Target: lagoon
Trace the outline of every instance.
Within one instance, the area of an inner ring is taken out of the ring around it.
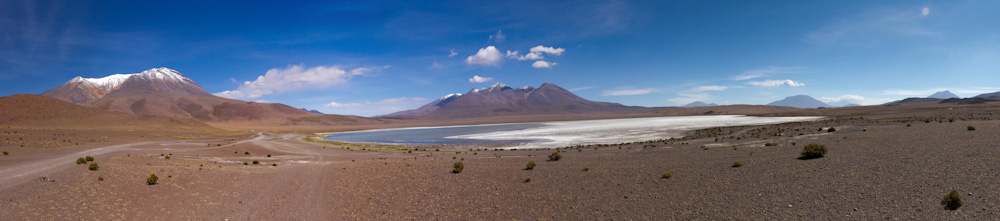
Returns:
[[[546,148],[593,144],[608,144],[674,138],[680,137],[687,131],[714,127],[731,126],[776,124],[789,122],[818,120],[822,117],[757,117],[737,115],[718,115],[714,116],[681,116],[612,119],[592,120],[561,121],[526,123],[433,127],[335,133],[324,137],[323,139],[350,142],[370,143],[423,144],[476,145],[501,146],[507,148]]]

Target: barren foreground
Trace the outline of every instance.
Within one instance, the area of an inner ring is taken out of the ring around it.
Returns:
[[[505,151],[477,149],[405,150],[358,150],[304,142],[299,134],[260,134],[252,136],[150,141],[134,140],[38,150],[18,148],[0,159],[0,215],[6,219],[22,220],[29,219],[196,219],[201,220],[244,219],[448,219],[816,219],[948,219],[977,220],[1000,219],[1000,145],[1000,121],[992,118],[993,106],[963,106],[959,108],[917,108],[891,111],[850,109],[828,114],[827,120],[776,125],[716,128],[692,132],[684,139],[615,145],[560,148],[561,160],[547,161],[554,149]],[[824,144],[830,151],[823,158],[799,160],[804,143]],[[939,201],[951,189],[960,191],[964,205],[956,211],[945,210]],[[101,167],[93,172],[74,160],[91,154]],[[147,185],[146,178],[153,172],[160,178],[155,185]],[[463,161],[464,171],[452,174],[452,164]],[[524,170],[529,160],[538,163],[533,170]],[[14,147],[5,143],[0,150]]]

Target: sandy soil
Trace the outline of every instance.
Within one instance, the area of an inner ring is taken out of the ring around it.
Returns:
[[[85,146],[13,151],[0,159],[0,216],[16,220],[55,219],[196,219],[200,220],[247,219],[351,219],[374,220],[397,219],[553,219],[557,220],[626,219],[656,220],[689,219],[813,219],[1000,220],[1000,161],[1000,116],[993,116],[1000,108],[994,105],[928,106],[906,106],[804,111],[798,115],[826,115],[826,120],[775,125],[714,128],[691,132],[683,139],[557,149],[563,157],[557,161],[546,161],[554,149],[505,151],[476,149],[449,149],[418,151],[349,149],[300,141],[302,134],[268,134],[240,137],[217,137],[194,139],[135,140]],[[807,160],[798,159],[804,143],[824,144],[830,151],[825,157]],[[959,190],[965,205],[953,212],[940,205],[941,198],[950,190]],[[79,156],[94,155],[101,169],[93,171],[72,162]],[[160,176],[156,186],[144,183],[150,172]],[[452,174],[452,163],[462,161],[466,170]],[[529,160],[538,163],[533,170],[524,170]],[[96,136],[79,133],[77,140]],[[663,173],[673,174],[669,179],[660,178]]]

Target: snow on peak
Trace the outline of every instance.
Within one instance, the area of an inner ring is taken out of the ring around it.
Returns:
[[[485,91],[487,92],[502,91],[510,89],[512,89],[511,87],[505,84],[499,82],[487,88],[479,88],[471,90],[469,93],[476,93]],[[533,87],[528,86],[517,88],[520,90],[529,90],[533,89]]]
[[[459,93],[452,93],[454,94],[449,94],[442,97],[437,100],[443,100],[453,97],[460,96],[463,94]]]
[[[86,81],[100,89],[106,92],[117,88],[130,77],[135,74],[115,74],[100,78],[87,78],[77,77],[82,80]]]
[[[168,80],[183,81],[188,79],[177,71],[164,67],[160,68],[155,68],[147,70],[137,74],[145,78],[150,79]]]
[[[185,77],[175,70],[164,67],[160,68],[155,68],[144,71],[140,73],[130,74],[114,74],[100,78],[83,78],[79,76],[71,80],[69,83],[81,81],[85,81],[106,92],[116,89],[123,83],[131,77],[134,76],[139,76],[148,79],[171,80],[179,81],[190,80]]]

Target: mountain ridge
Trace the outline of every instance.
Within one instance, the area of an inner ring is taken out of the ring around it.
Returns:
[[[514,88],[502,83],[497,83],[489,87],[483,88],[474,88],[463,94],[450,94],[415,109],[402,111],[375,117],[388,118],[417,119],[443,119],[466,118],[521,115],[566,114],[604,113],[632,113],[652,110],[652,108],[627,106],[615,103],[590,101],[580,97],[565,89],[550,83],[544,83],[537,88],[529,86]]]
[[[781,100],[769,103],[768,106],[783,106],[801,108],[807,109],[822,108],[828,108],[833,107],[828,104],[811,97],[807,95],[796,95],[787,97]]]
[[[81,105],[140,116],[149,115],[184,119],[189,118],[201,121],[245,121],[277,124],[286,123],[292,118],[312,116],[317,114],[282,104],[274,103],[260,103],[235,100],[215,96],[205,90],[192,80],[184,76],[178,71],[162,67],[133,74],[115,74],[100,78],[83,78],[78,76],[54,89],[42,93],[42,95]]]

